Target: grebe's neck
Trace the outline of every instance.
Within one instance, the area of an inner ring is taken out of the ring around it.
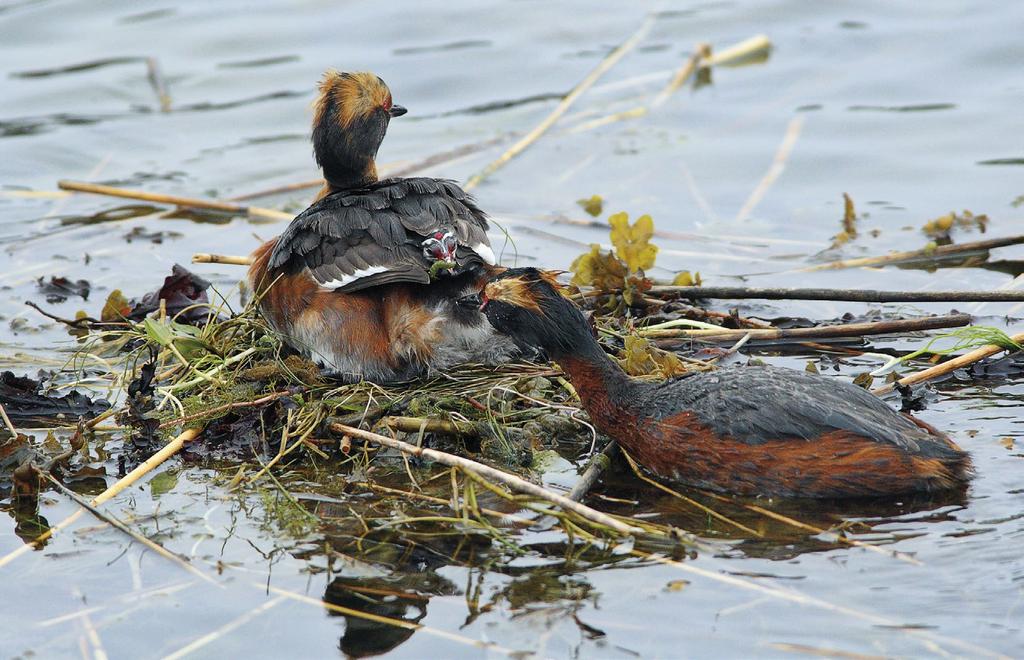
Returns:
[[[597,429],[607,434],[621,435],[623,425],[632,426],[634,414],[627,410],[628,403],[635,398],[643,383],[628,376],[612,358],[604,352],[597,340],[587,333],[574,352],[554,354],[552,358],[561,366],[578,393],[583,405]]]
[[[378,176],[374,160],[370,160],[359,163],[343,163],[339,161],[330,162],[330,167],[325,164],[323,170],[325,184],[316,198],[318,200],[334,192],[362,188],[378,181]]]

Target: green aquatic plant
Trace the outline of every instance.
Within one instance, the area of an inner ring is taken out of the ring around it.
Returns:
[[[882,366],[869,373],[874,377],[886,375],[894,371],[902,364],[923,355],[948,355],[962,350],[973,349],[988,345],[994,345],[1009,351],[1015,351],[1024,350],[1024,346],[1014,340],[1001,329],[988,326],[970,326],[939,335],[931,339],[921,348],[906,355],[892,358]],[[946,348],[934,348],[935,343],[955,338],[954,344]]]

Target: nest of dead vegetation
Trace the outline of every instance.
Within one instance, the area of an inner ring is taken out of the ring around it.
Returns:
[[[111,295],[99,320],[81,316],[72,323],[82,342],[73,362],[82,384],[104,385],[115,401],[116,419],[127,431],[124,444],[128,464],[138,464],[185,429],[203,428],[202,434],[183,449],[186,457],[234,469],[252,467],[255,473],[239,479],[251,483],[285,465],[301,465],[335,475],[346,471],[363,479],[379,448],[330,429],[339,424],[354,426],[461,456],[468,456],[531,481],[555,447],[576,447],[576,456],[594,452],[599,440],[570,384],[555,365],[519,362],[497,367],[468,364],[448,373],[401,384],[341,383],[324,378],[316,366],[288,349],[260,316],[254,300],[237,312],[205,282],[178,266],[160,289],[134,302],[117,292]],[[593,318],[604,342],[632,375],[660,378],[707,366],[656,348],[633,331],[634,321],[622,317],[622,292],[579,298],[595,310]],[[543,505],[467,474],[463,487],[472,483],[561,521],[575,534],[612,531],[549,505]],[[641,527],[661,538],[679,538],[670,529],[644,523]],[[410,482],[418,487],[406,457],[401,458]],[[452,502],[465,501],[466,494],[453,493]]]

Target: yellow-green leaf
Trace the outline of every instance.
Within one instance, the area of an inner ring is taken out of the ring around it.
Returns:
[[[570,269],[573,274],[571,284],[579,286],[588,286],[592,284],[594,276],[594,263],[600,257],[601,249],[600,244],[591,244],[589,252],[580,255],[571,264]]]
[[[687,270],[677,273],[672,282],[672,285],[677,286],[701,286],[702,282],[701,277],[699,272],[692,273]]]
[[[146,333],[149,339],[162,346],[168,346],[174,338],[170,327],[152,318],[145,318],[143,322]]]
[[[600,216],[603,210],[603,198],[599,195],[595,194],[590,197],[577,200],[577,204],[581,206],[585,212],[594,217]]]
[[[149,482],[152,497],[157,498],[164,494],[173,490],[177,484],[178,478],[178,471],[166,471],[157,474]]]
[[[634,224],[630,225],[628,216],[624,211],[608,217],[611,228],[610,237],[617,256],[625,263],[628,270],[632,272],[649,269],[654,266],[658,248],[649,242],[653,236],[654,228],[653,221],[649,215],[644,215],[637,219]]]

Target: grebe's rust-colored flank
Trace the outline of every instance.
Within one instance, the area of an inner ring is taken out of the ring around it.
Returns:
[[[465,298],[466,307],[479,300],[491,324],[499,331],[545,350],[568,374],[596,428],[615,439],[645,468],[660,478],[701,488],[744,495],[828,498],[872,497],[951,489],[964,485],[971,475],[970,458],[947,437],[926,424],[896,412],[862,388],[818,375],[770,367],[727,368],[655,384],[631,379],[600,348],[580,310],[535,269],[513,269],[496,276],[479,296]]]
[[[456,306],[457,297],[479,290],[485,279],[498,271],[487,239],[488,219],[468,194],[452,181],[424,177],[378,180],[375,159],[391,119],[406,114],[406,109],[393,103],[390,89],[375,74],[328,71],[321,82],[315,108],[312,137],[316,160],[324,172],[325,186],[311,206],[297,216],[282,235],[257,248],[249,274],[250,285],[260,296],[260,309],[290,345],[332,373],[348,379],[399,380],[469,361],[503,362],[515,351],[513,341],[495,334],[481,313]]]

